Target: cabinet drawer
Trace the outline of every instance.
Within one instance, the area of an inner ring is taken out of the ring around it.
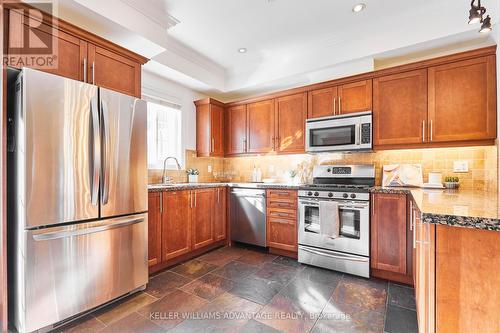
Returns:
[[[267,197],[270,198],[284,198],[293,199],[295,200],[297,196],[297,191],[293,190],[268,190],[267,193]]]
[[[297,216],[296,210],[284,209],[269,208],[267,211],[267,217],[269,218],[288,219],[294,220],[298,217]]]
[[[274,198],[268,198],[267,201],[267,207],[270,208],[287,209],[296,210],[297,208],[297,202],[295,199],[291,198],[276,198],[272,197]]]

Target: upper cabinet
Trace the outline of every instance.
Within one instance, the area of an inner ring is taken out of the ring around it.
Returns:
[[[266,153],[275,150],[276,139],[275,134],[275,123],[274,100],[269,100],[265,101],[253,103],[247,105],[247,147],[246,151],[249,153]]]
[[[26,35],[34,34],[44,45],[50,45],[53,40],[56,44],[53,50],[57,50],[54,58],[55,66],[39,66],[35,63],[31,64],[25,64],[18,62],[10,62],[10,66],[19,68],[25,66],[45,71],[57,75],[93,84],[133,96],[141,98],[141,65],[147,62],[147,59],[121,47],[63,21],[46,14],[41,18],[36,16],[28,16],[29,11],[23,10],[26,5],[20,4],[12,4],[3,12],[5,21],[4,40],[7,41],[4,51],[7,55],[30,55],[31,50],[22,46]],[[30,20],[38,23],[27,25]]]
[[[357,112],[368,111],[372,110],[372,80],[364,80],[356,82],[342,85],[338,87],[338,91],[339,109],[338,114],[345,114]]]
[[[310,91],[308,94],[308,118],[314,118],[337,115],[346,114],[356,112],[369,111],[372,107],[372,80],[370,79],[337,86]]]
[[[219,157],[224,156],[224,105],[220,102],[210,98],[209,98],[195,102],[197,111],[196,118],[197,155],[200,157]]]
[[[99,46],[93,44],[89,44],[88,49],[88,78],[87,82],[132,96],[141,97],[141,64],[128,58]]]
[[[235,155],[242,154],[246,152],[247,132],[247,105],[239,105],[237,106],[229,107],[226,111],[226,129],[227,127],[226,136],[226,154],[231,155]]]
[[[375,147],[387,145],[412,144],[416,144],[424,142],[426,137],[425,133],[427,121],[427,69],[413,71],[380,77],[373,80],[373,134]]]
[[[280,153],[302,153],[305,149],[305,124],[307,116],[307,93],[303,93],[277,98],[275,103],[276,117],[276,145],[275,149]]]
[[[496,77],[495,73],[496,69],[495,56],[490,56],[456,62],[439,66],[430,67],[428,71],[429,80],[428,84],[429,138],[430,142],[439,142],[462,141],[496,139]]]

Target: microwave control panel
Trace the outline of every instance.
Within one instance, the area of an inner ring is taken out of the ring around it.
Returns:
[[[369,123],[365,123],[361,124],[361,143],[364,144],[369,144],[371,141],[371,124]]]

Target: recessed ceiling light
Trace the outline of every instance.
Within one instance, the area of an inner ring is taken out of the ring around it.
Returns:
[[[366,4],[362,3],[361,3],[354,5],[352,9],[352,10],[354,13],[358,13],[365,9],[366,8]]]
[[[247,51],[247,49],[245,48],[239,48],[238,51],[240,53],[246,53]]]

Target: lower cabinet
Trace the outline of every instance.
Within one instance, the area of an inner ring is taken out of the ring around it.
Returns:
[[[182,257],[187,257],[201,254],[204,248],[208,249],[227,239],[226,214],[226,193],[225,188],[202,188],[204,189],[156,192],[149,193],[148,221],[149,225],[148,229],[149,247],[148,260],[151,272],[162,269]]]
[[[266,194],[267,201],[266,205],[267,209],[266,219],[267,223],[267,244],[271,252],[296,257],[298,249],[297,220],[297,191],[293,190],[268,190]]]
[[[191,191],[167,191],[161,193],[163,202],[161,215],[162,233],[162,262],[190,252],[192,247],[191,240],[192,225],[191,220],[192,215],[191,202]]]
[[[377,277],[407,284],[413,284],[413,248],[412,243],[413,233],[412,228],[409,222],[409,213],[407,196],[403,194],[376,193],[372,195],[371,230],[371,275]]]

